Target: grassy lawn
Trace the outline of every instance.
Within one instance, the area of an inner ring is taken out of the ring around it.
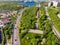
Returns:
[[[23,13],[23,14],[20,21],[20,30],[24,30],[26,29],[33,28],[31,29],[35,28],[36,17],[36,13],[37,9],[36,7],[28,7]]]
[[[21,44],[24,45],[39,45],[41,43],[42,39],[42,35],[35,34],[31,33],[27,33],[26,36],[25,34],[23,38],[21,38]],[[29,39],[27,41],[27,36]]]
[[[39,24],[38,29],[40,30],[44,30],[44,26],[46,19],[47,19],[45,14],[44,7],[41,7],[40,9],[40,13]]]
[[[19,32],[21,33],[19,33],[21,41],[20,39],[21,43],[21,45],[60,45],[60,40],[56,37],[52,31],[50,23],[45,14],[44,9],[43,7],[41,10],[41,12],[40,16],[41,14],[39,21],[39,29],[42,29],[43,33],[44,31],[43,35],[31,33],[28,33],[28,29],[31,28],[35,29],[34,28],[34,24],[36,20],[35,18],[36,16],[36,12],[37,8],[33,7],[33,10],[30,6],[28,9],[23,12],[23,15],[20,22],[22,23],[19,25]],[[40,43],[44,41],[41,40],[45,39],[46,41],[42,44]],[[35,9],[36,9],[36,10],[35,11]],[[33,12],[35,13],[32,13]]]
[[[34,34],[32,33],[28,33],[28,29],[32,28],[33,30],[35,28],[36,16],[37,8],[35,7],[28,7],[23,13],[23,14],[21,18],[19,29],[21,40],[21,45],[40,45],[40,41],[43,41],[41,40],[43,36],[43,35]],[[28,40],[26,39],[29,38]]]
[[[45,37],[46,40],[44,44],[41,45],[60,45],[59,41],[60,43],[60,41],[53,32],[51,26],[51,25],[45,14],[44,9],[44,8],[43,6],[41,10],[40,8],[41,13],[40,11],[41,15],[40,13],[39,25],[39,29],[42,30],[43,30],[44,34],[43,32],[43,40]],[[51,13],[52,13],[52,12],[51,11]],[[52,16],[53,16],[53,15],[52,14]],[[51,38],[51,36],[52,36],[52,37]]]
[[[5,10],[12,10],[10,11],[15,10],[19,10],[23,8],[23,5],[21,5],[14,3],[5,3],[7,4],[2,3],[2,6],[0,2],[0,4],[0,9]],[[12,5],[12,6],[11,7],[11,5]]]
[[[51,18],[54,25],[58,32],[60,33],[60,20],[57,16],[57,14],[56,13],[60,10],[51,9],[53,8],[48,8],[48,12],[50,16],[50,18]]]

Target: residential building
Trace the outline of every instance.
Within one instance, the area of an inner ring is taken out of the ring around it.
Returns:
[[[11,19],[7,18],[4,18],[0,20],[2,21],[4,25],[11,23]]]

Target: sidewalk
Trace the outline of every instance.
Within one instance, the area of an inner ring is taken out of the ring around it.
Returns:
[[[45,8],[46,16],[47,16],[50,22],[52,29],[52,30],[57,37],[60,38],[60,34],[57,30],[53,24],[51,19],[48,13],[47,8],[46,6]]]
[[[27,32],[39,34],[43,34],[43,31],[35,29],[29,29],[29,31]]]

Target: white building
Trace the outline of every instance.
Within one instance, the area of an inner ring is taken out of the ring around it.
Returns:
[[[60,1],[54,0],[53,1],[49,1],[48,6],[52,6],[56,7],[60,6]]]
[[[57,14],[58,18],[60,18],[60,14]]]
[[[37,5],[35,6],[40,8],[42,6],[39,4],[35,4]]]

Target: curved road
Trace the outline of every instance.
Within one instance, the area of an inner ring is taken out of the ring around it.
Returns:
[[[20,42],[19,34],[18,25],[20,21],[22,14],[25,9],[25,8],[20,11],[22,12],[19,12],[15,23],[14,26],[12,38],[12,45],[21,45]]]

